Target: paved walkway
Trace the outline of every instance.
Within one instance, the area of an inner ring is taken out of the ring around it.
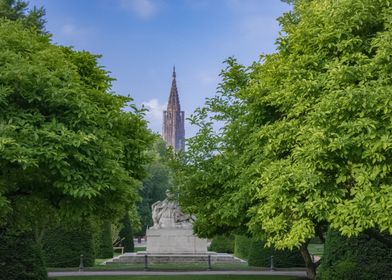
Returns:
[[[291,276],[306,277],[306,271],[187,271],[179,272],[157,271],[88,271],[84,272],[48,272],[49,277],[66,276],[100,276],[133,275],[142,275],[146,276],[151,275],[262,275]]]

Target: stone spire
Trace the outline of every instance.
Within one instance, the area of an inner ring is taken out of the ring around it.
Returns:
[[[173,149],[177,151],[185,149],[185,140],[184,117],[184,111],[181,111],[176,81],[176,76],[175,67],[173,67],[172,82],[168,103],[167,110],[163,112],[163,138],[167,144],[173,147]]]

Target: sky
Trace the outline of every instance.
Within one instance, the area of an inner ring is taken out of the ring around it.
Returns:
[[[162,125],[162,111],[166,108],[170,90],[173,66],[175,65],[177,74],[177,84],[182,109],[188,118],[197,107],[202,106],[206,98],[213,96],[220,81],[219,74],[224,67],[223,61],[231,56],[236,57],[239,63],[246,65],[258,60],[260,55],[275,52],[275,41],[279,34],[280,27],[276,19],[291,7],[279,0],[64,0],[29,0],[30,6],[44,7],[46,11],[46,30],[53,34],[53,41],[61,45],[72,46],[77,50],[83,50],[102,55],[100,63],[115,79],[112,90],[118,94],[131,96],[139,107],[143,105],[149,109],[146,116],[151,130],[161,133]],[[194,136],[196,129],[185,123],[186,138]]]

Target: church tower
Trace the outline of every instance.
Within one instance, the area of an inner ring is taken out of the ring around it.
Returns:
[[[174,66],[173,71],[172,82],[169,99],[168,101],[167,110],[163,112],[163,138],[168,145],[172,146],[175,151],[185,150],[185,140],[184,117],[184,111],[181,111],[179,98],[177,89],[176,80],[176,74]]]

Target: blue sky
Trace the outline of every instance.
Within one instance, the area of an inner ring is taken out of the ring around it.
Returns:
[[[177,71],[177,84],[179,91],[181,105],[187,116],[204,103],[204,98],[214,96],[219,80],[219,73],[224,66],[222,62],[229,56],[235,56],[240,63],[247,65],[258,59],[260,54],[274,52],[275,42],[280,29],[276,19],[284,12],[290,10],[290,6],[278,0],[88,0],[29,0],[31,6],[44,6],[47,13],[47,30],[53,34],[53,39],[57,44],[74,46],[78,50],[86,50],[103,56],[100,62],[116,80],[113,84],[113,91],[119,94],[130,95],[139,107],[143,104],[151,110],[146,116],[153,131],[161,132],[162,122],[162,111],[166,106],[170,90],[172,69],[174,63]],[[186,138],[195,134],[195,129],[186,124]]]

